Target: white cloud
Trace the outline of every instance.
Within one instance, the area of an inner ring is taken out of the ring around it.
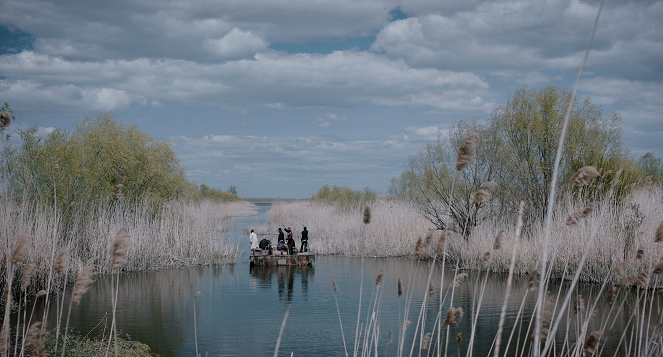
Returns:
[[[207,39],[203,42],[203,46],[210,51],[214,53],[221,59],[229,59],[252,58],[256,52],[266,49],[269,45],[265,40],[253,34],[249,31],[242,31],[237,28],[233,28],[228,34],[219,39]]]

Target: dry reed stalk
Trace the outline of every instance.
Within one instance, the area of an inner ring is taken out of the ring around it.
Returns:
[[[1,119],[0,120],[0,127],[6,127],[10,125],[11,118],[11,114],[9,112],[5,111],[0,115]]]
[[[505,233],[504,230],[500,230],[498,234],[495,239],[493,246],[493,250],[498,250],[501,248],[501,244]]]
[[[77,279],[74,285],[71,300],[71,302],[79,304],[82,297],[89,289],[89,285],[95,281],[92,278],[95,266],[93,262],[88,262],[82,270]]]
[[[387,345],[388,343],[388,345],[392,343],[393,334],[393,330],[391,328],[389,331]]]
[[[591,356],[594,352],[602,335],[602,331],[594,331],[589,335],[585,341],[584,347],[583,351],[585,356]]]
[[[130,227],[126,226],[121,228],[120,228],[116,234],[116,237],[113,244],[113,249],[112,253],[113,257],[112,269],[114,270],[121,269],[127,262],[127,256],[128,240],[130,236],[128,232]]]
[[[477,133],[473,132],[467,137],[466,137],[458,150],[456,165],[456,168],[459,172],[469,165],[472,165],[476,160],[476,146],[479,141],[479,137]]]
[[[333,288],[335,293],[339,292],[338,291],[338,288],[336,283],[334,278],[333,280],[332,278]]]
[[[10,261],[12,265],[13,265],[24,260],[27,254],[27,250],[29,243],[29,236],[22,234],[19,237],[18,242],[12,253]]]
[[[595,208],[596,204],[592,202],[583,208],[575,211],[567,218],[566,223],[568,225],[575,225],[582,219],[587,217]]]
[[[662,221],[655,232],[655,237],[654,241],[656,242],[660,242],[663,241],[663,221]]]
[[[367,204],[364,209],[363,216],[363,220],[364,224],[369,224],[371,220],[371,209],[370,205]]]
[[[574,183],[579,186],[587,185],[591,180],[600,175],[596,167],[590,166],[585,166],[577,171],[573,178]]]
[[[42,322],[35,322],[29,328],[26,336],[25,345],[26,348],[32,348],[32,357],[45,357],[45,339],[47,334],[46,329],[46,324],[42,324]]]
[[[436,288],[433,282],[432,281],[429,283],[428,290],[428,295],[429,297],[433,297],[435,294]]]
[[[457,325],[460,321],[462,318],[463,314],[463,310],[461,307],[453,308],[455,307],[450,307],[447,312],[445,320],[444,320],[443,324],[448,326],[451,325]]]
[[[460,286],[465,277],[467,277],[467,274],[465,273],[461,273],[457,275],[456,276],[453,280],[450,285],[455,288]]]

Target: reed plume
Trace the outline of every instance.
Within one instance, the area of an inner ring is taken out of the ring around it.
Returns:
[[[458,333],[456,337],[457,343],[460,345],[462,341],[462,333]]]
[[[433,297],[435,295],[436,289],[436,288],[433,282],[432,281],[429,283],[428,290],[428,295],[429,297]]]
[[[583,351],[585,356],[591,356],[594,352],[602,335],[602,331],[594,331],[589,335],[585,341],[584,347]]]
[[[438,255],[442,255],[444,251],[447,237],[447,233],[446,228],[440,235],[437,246],[436,251]]]
[[[490,260],[491,254],[490,252],[485,252],[483,255],[482,260],[482,264],[487,267]]]
[[[377,289],[381,283],[384,275],[383,271],[381,270],[376,279],[375,284],[375,288]]]
[[[596,167],[590,166],[585,166],[577,171],[573,178],[574,183],[579,186],[587,185],[591,180],[600,175]]]
[[[539,284],[539,271],[538,269],[534,269],[534,270],[530,272],[528,279],[528,290],[531,291],[536,290]]]
[[[616,286],[613,284],[612,283],[607,293],[606,300],[608,303],[612,303],[614,301],[616,294]]]
[[[335,293],[339,292],[338,291],[338,288],[336,283],[334,278],[333,280],[332,278],[333,288]]]
[[[446,317],[443,323],[443,324],[448,326],[451,325],[457,325],[460,321],[462,319],[463,313],[463,309],[460,307],[456,308],[452,307],[450,307],[447,312]]]
[[[400,329],[404,332],[411,323],[411,321],[409,320],[408,320],[404,321],[404,322],[400,324]]]
[[[477,133],[473,131],[469,136],[465,138],[458,151],[457,159],[456,164],[456,168],[459,172],[469,165],[472,165],[476,160],[476,146],[479,141],[479,137]]]
[[[575,211],[567,218],[566,223],[568,225],[575,225],[582,219],[587,217],[595,208],[596,204],[594,203],[589,203],[588,205],[581,209],[579,209]]]
[[[29,236],[22,234],[19,238],[18,242],[13,252],[10,260],[11,264],[15,264],[24,260],[26,256],[27,252],[27,247],[29,243]]]
[[[430,341],[431,333],[429,332],[427,332],[423,337],[421,341],[421,346],[420,346],[422,350],[427,350]]]
[[[9,112],[5,111],[0,115],[0,127],[6,127],[10,125],[11,118],[11,114]]]
[[[364,224],[369,224],[371,219],[371,209],[370,205],[367,204],[365,207],[363,214],[363,220]]]
[[[429,247],[431,244],[433,236],[431,231],[428,231],[425,237],[424,244],[424,248]]]
[[[400,277],[398,280],[398,295],[399,297],[402,296],[403,292],[402,283]]]
[[[61,250],[57,257],[56,262],[54,267],[57,274],[62,275],[68,270],[69,260],[69,256],[68,251],[66,248]]]
[[[25,292],[29,286],[31,281],[31,279],[35,271],[35,266],[32,264],[28,264],[24,267],[21,279],[21,285],[20,287],[21,291],[25,293]]]
[[[576,314],[581,313],[585,311],[585,302],[581,295],[577,295],[576,298],[576,300],[574,306],[574,310]]]
[[[500,230],[494,241],[493,250],[499,250],[501,247],[502,240],[504,236],[505,233],[504,230]]]
[[[453,287],[459,287],[464,279],[468,275],[465,273],[460,273],[455,277],[450,285]]]
[[[122,197],[122,191],[123,185],[121,184],[117,184],[115,187],[114,197],[117,201],[118,200]]]
[[[655,233],[655,242],[659,242],[663,241],[663,220],[659,225]]]
[[[387,344],[391,344],[392,342],[393,335],[393,331],[391,328],[389,331]]]
[[[419,238],[416,243],[415,248],[415,258],[417,258],[421,256],[422,250],[422,240],[423,239]]]
[[[26,336],[25,345],[26,348],[32,348],[32,357],[43,357],[46,355],[44,346],[45,342],[45,338],[47,334],[45,322],[42,326],[42,322],[35,322],[29,328]]]
[[[663,260],[661,260],[655,267],[653,271],[653,274],[663,274]]]
[[[635,285],[642,288],[646,288],[646,286],[648,279],[649,275],[649,271],[645,270],[637,276],[634,283]]]
[[[128,244],[128,240],[130,236],[128,232],[129,228],[130,227],[126,226],[119,229],[116,235],[116,238],[113,244],[113,260],[112,269],[114,270],[121,269],[127,262],[127,257],[126,259]]]
[[[477,205],[486,201],[490,198],[490,190],[494,189],[497,185],[495,182],[489,181],[481,185],[477,191],[475,193],[473,199],[471,203],[473,205]]]
[[[642,258],[644,254],[644,250],[642,246],[640,246],[637,251],[636,255],[636,259],[642,259]]]
[[[93,262],[89,262],[82,270],[77,279],[74,285],[71,301],[79,304],[82,297],[88,290],[90,284],[95,281],[92,278],[92,277],[95,266]]]

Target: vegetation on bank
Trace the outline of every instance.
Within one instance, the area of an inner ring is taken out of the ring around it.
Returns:
[[[449,135],[429,144],[410,159],[400,177],[393,179],[389,192],[391,197],[409,200],[439,229],[447,228],[467,238],[479,223],[497,216],[515,220],[520,201],[525,201],[524,221],[526,234],[534,230],[543,220],[548,204],[548,192],[552,183],[555,156],[566,109],[572,93],[557,87],[546,87],[538,90],[527,88],[518,89],[505,105],[497,106],[485,124],[459,122],[450,130]],[[565,200],[588,202],[603,200],[614,184],[611,199],[618,203],[636,187],[642,187],[645,183],[660,180],[663,165],[650,154],[645,155],[639,163],[629,158],[629,151],[622,145],[620,119],[616,112],[606,117],[600,107],[585,98],[573,107],[560,164],[557,188],[558,196]],[[600,174],[591,184],[581,188],[572,184],[572,176],[583,166],[594,166]],[[464,155],[473,158],[462,171],[457,170],[458,150],[461,146],[467,149]],[[473,195],[480,190],[484,195],[482,200],[476,202]],[[619,179],[615,180],[618,171]]]
[[[364,204],[369,204],[376,201],[379,193],[367,187],[362,191],[358,190],[353,190],[344,186],[339,187],[334,185],[331,186],[325,185],[318,190],[318,192],[312,195],[311,200],[315,202],[327,204],[333,204],[338,209],[342,211],[351,211],[359,208],[363,208]]]

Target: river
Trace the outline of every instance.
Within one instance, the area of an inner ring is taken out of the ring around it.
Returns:
[[[274,356],[284,316],[288,313],[277,353],[282,356],[345,356],[344,337],[349,355],[353,354],[358,317],[361,332],[374,317],[379,327],[378,355],[397,356],[399,326],[404,321],[405,307],[411,306],[407,320],[411,321],[404,343],[405,355],[418,354],[419,342],[412,344],[416,324],[423,300],[427,298],[425,332],[433,332],[435,318],[441,309],[443,317],[449,307],[452,289],[447,288],[455,273],[453,268],[446,267],[443,282],[439,263],[433,271],[430,295],[428,285],[429,262],[394,258],[363,258],[336,256],[318,256],[312,267],[249,268],[246,254],[236,264],[214,267],[200,267],[122,274],[120,278],[117,317],[119,335],[148,344],[154,352],[164,356],[195,356],[196,345],[201,356]],[[453,306],[463,307],[465,314],[459,325],[449,328],[448,355],[458,356],[457,334],[462,333],[461,351],[464,356],[471,336],[471,315],[477,299],[482,295],[481,313],[477,322],[474,350],[474,356],[487,356],[493,342],[505,293],[506,279],[505,275],[489,275],[483,296],[479,291],[486,275],[476,272],[467,272],[468,276],[453,293]],[[99,277],[79,304],[72,309],[70,326],[80,333],[96,337],[109,330],[111,310],[111,277]],[[529,339],[525,332],[535,299],[534,292],[527,295],[527,277],[516,277],[508,306],[503,350],[522,302],[528,318],[521,324],[516,324],[516,333],[510,350],[522,349],[522,344]],[[268,205],[260,205],[258,216],[234,218],[229,234],[242,248],[249,244],[245,228],[259,225],[266,226]],[[590,306],[591,297],[597,296],[600,286],[588,285],[578,290]],[[616,320],[613,331],[623,332],[628,315]],[[610,306],[600,302],[594,314],[604,314]],[[439,289],[441,281],[444,288],[442,310],[440,306]],[[398,295],[398,278],[403,282],[404,294]],[[598,322],[591,322],[589,331],[599,328]],[[376,289],[376,279],[381,272],[384,276]],[[315,236],[311,236],[311,250],[315,251]],[[387,343],[390,330],[394,333],[393,342]],[[361,333],[359,346],[363,346],[365,334]],[[619,336],[605,334],[606,338],[617,340]],[[414,292],[410,303],[406,300],[410,292]],[[336,281],[336,294],[332,280]]]

